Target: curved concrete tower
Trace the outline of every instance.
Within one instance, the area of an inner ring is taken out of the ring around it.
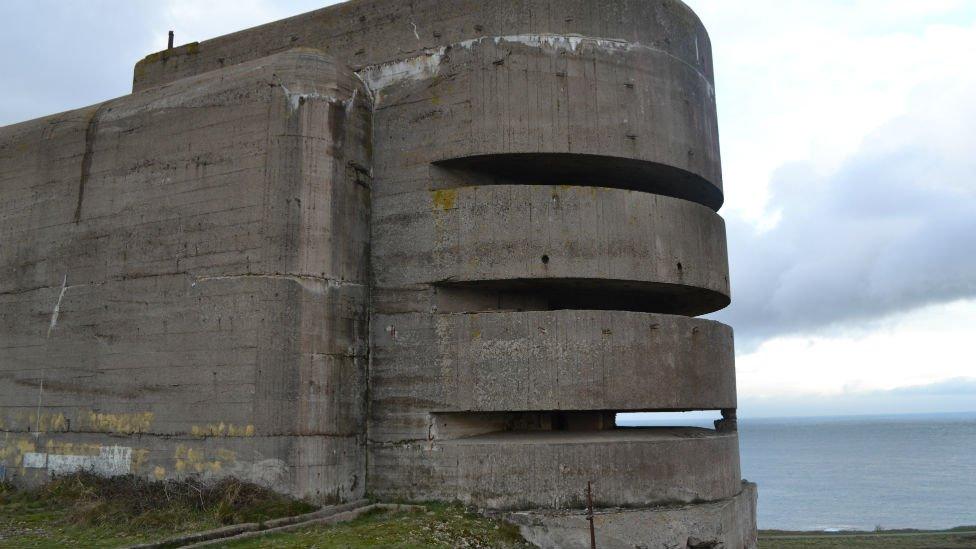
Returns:
[[[28,482],[85,466],[107,474],[238,476],[329,502],[357,499],[449,500],[512,513],[530,539],[544,546],[588,546],[588,525],[581,511],[591,482],[599,547],[754,547],[756,487],[740,481],[732,329],[697,316],[724,308],[730,299],[722,188],[710,42],[698,18],[679,0],[356,0],[296,17],[150,55],[135,67],[134,94],[98,105],[0,129],[0,237],[13,245],[0,248],[0,456],[8,478]],[[616,412],[722,410],[717,428],[617,428]]]

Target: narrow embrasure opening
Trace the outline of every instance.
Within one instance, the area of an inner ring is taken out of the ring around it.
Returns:
[[[433,163],[431,171],[436,188],[497,184],[533,184],[587,186],[625,189],[668,196],[696,202],[717,211],[725,200],[720,188],[700,175],[675,167],[639,159],[599,155],[567,153],[500,153],[445,159]]]
[[[723,432],[736,431],[736,409],[705,410],[717,419],[701,419],[707,417],[696,412],[697,417],[681,418],[675,411],[623,412],[602,410],[588,411],[534,411],[512,412],[439,412],[431,414],[430,438],[446,440],[501,433],[562,432],[586,432],[616,430],[630,430],[646,428],[703,428]]]
[[[620,280],[592,279],[569,279],[544,278],[540,279],[519,279],[473,282],[445,282],[436,284],[438,312],[463,312],[576,310],[614,310],[695,316],[714,312],[728,306],[729,297],[718,292],[693,286]]]

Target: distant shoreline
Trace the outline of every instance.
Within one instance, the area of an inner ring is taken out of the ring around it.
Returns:
[[[946,530],[924,530],[906,529],[871,531],[847,531],[835,532],[811,531],[759,530],[758,542],[761,547],[775,547],[779,549],[834,549],[840,547],[848,549],[919,549],[937,547],[948,549],[962,549],[976,546],[976,525],[958,527]]]
[[[948,529],[932,530],[907,528],[899,529],[884,529],[871,531],[855,530],[825,531],[793,531],[789,530],[763,529],[759,530],[761,536],[771,539],[777,539],[819,537],[827,537],[834,538],[870,536],[881,537],[890,536],[894,537],[903,536],[941,535],[950,534],[966,535],[971,534],[976,535],[976,525],[965,525]]]

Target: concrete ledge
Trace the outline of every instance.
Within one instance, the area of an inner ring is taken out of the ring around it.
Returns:
[[[738,495],[722,501],[679,506],[638,509],[598,509],[594,515],[594,527],[598,547],[603,549],[666,548],[699,548],[754,549],[757,544],[756,519],[757,488],[755,484],[742,482],[742,490]],[[589,527],[584,510],[567,512],[533,511],[513,513],[506,516],[507,520],[518,525],[523,536],[529,541],[544,549],[589,549]]]
[[[645,310],[696,315],[720,309],[729,303],[728,265],[724,222],[715,212],[704,206],[684,200],[621,189],[540,185],[488,185],[418,192],[374,199],[373,262],[378,287],[441,283],[452,285],[510,282],[512,292],[528,281],[590,280],[594,283],[581,289],[592,292],[613,290],[616,281],[635,304],[646,291]],[[579,288],[559,298],[571,300]],[[463,300],[452,296],[453,301],[463,308]],[[609,287],[597,286],[595,280],[608,283]]]
[[[715,321],[678,316],[620,311],[557,311],[435,314],[376,315],[371,323],[373,350],[371,374],[372,400],[379,412],[392,402],[403,414],[411,396],[424,402],[417,409],[440,412],[481,412],[569,410],[599,410],[630,411],[676,409],[716,409],[736,407],[732,329]],[[383,435],[373,430],[371,437],[375,440]]]
[[[654,46],[614,38],[555,35],[504,35],[458,43],[393,64],[369,67],[360,72],[377,97],[376,123],[391,130],[378,135],[377,158],[378,181],[425,169],[424,162],[515,177],[541,173],[545,179],[562,176],[561,184],[579,184],[581,175],[592,181],[601,169],[608,187],[633,175],[643,176],[643,189],[697,201],[717,211],[723,202],[714,93],[712,86],[694,67],[662,52]],[[382,185],[377,195],[420,189],[405,181],[401,187]],[[435,189],[437,171],[429,170]],[[598,162],[603,157],[612,157],[613,162]],[[399,173],[387,175],[394,165]],[[633,170],[635,163],[645,169]]]
[[[514,0],[486,3],[480,0],[454,0],[447,10],[441,0],[421,0],[407,4],[394,0],[357,0],[340,4],[212,39],[150,54],[136,65],[134,73],[134,91],[254,59],[295,47],[310,47],[322,49],[350,64],[368,65],[393,61],[412,51],[419,52],[457,42],[505,33],[623,37],[660,48],[661,52],[695,67],[705,78],[712,79],[712,61],[708,35],[698,18],[685,4],[677,0],[650,2],[639,0],[615,0],[609,4],[592,0]]]
[[[739,493],[740,476],[737,435],[692,428],[641,428],[598,431],[546,431],[501,433],[448,441],[441,443],[435,441],[373,446],[368,468],[372,496],[387,499],[397,497],[410,501],[453,500],[490,509],[577,508],[582,507],[587,480],[593,482],[594,503],[599,506],[643,506],[667,503],[722,500]]]

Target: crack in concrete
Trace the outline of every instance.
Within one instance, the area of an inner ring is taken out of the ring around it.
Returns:
[[[298,275],[274,273],[242,273],[240,274],[204,276],[197,276],[193,284],[195,286],[197,282],[204,282],[218,280],[230,280],[251,278],[268,279],[288,280],[300,283],[311,282],[321,283],[329,287],[365,287],[366,284],[342,280],[333,278],[310,275]]]
[[[91,167],[93,159],[94,147],[98,129],[99,119],[103,109],[107,104],[103,103],[96,108],[90,117],[87,124],[85,134],[85,147],[84,154],[82,159],[77,201],[73,219],[75,224],[79,223],[81,216],[86,185],[90,177]]]

